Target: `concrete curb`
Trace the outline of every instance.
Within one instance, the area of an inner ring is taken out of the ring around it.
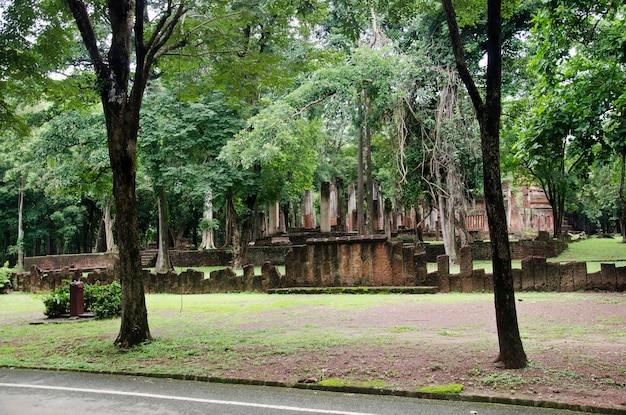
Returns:
[[[110,371],[101,371],[59,368],[46,368],[6,365],[0,365],[0,368],[13,369],[38,370],[57,372],[67,372],[101,374],[181,380],[202,382],[289,388],[360,394],[406,397],[410,398],[499,404],[582,412],[598,414],[621,415],[626,415],[626,409],[609,408],[589,405],[571,404],[550,401],[477,395],[451,394],[442,394],[380,388],[374,388],[351,386],[324,386],[313,383],[290,383],[252,379],[224,378],[218,377],[165,373],[157,374],[142,372]]]

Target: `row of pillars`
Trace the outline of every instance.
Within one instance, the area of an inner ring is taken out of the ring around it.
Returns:
[[[351,182],[348,186],[347,199],[344,190],[343,180],[338,179],[334,182],[322,182],[320,190],[320,201],[319,224],[320,231],[324,233],[330,233],[333,229],[340,232],[357,232],[357,198],[355,184]],[[391,231],[401,228],[410,228],[414,226],[416,214],[413,208],[407,215],[401,210],[394,214],[391,201],[387,198],[382,204],[382,195],[380,191],[380,184],[375,184],[373,198],[375,206],[375,213],[373,230],[378,233],[386,233],[390,235]],[[313,196],[311,190],[306,190],[303,197],[301,223],[302,229],[311,230],[317,228],[317,216],[314,209]],[[268,225],[268,231],[269,235],[285,231],[285,221],[279,208],[279,203],[275,202],[270,206]]]

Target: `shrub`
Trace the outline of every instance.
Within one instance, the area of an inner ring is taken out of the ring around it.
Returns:
[[[15,274],[15,270],[14,268],[10,268],[9,265],[8,260],[4,265],[3,267],[0,267],[0,288],[9,283],[10,283],[10,277],[14,272]]]
[[[69,285],[63,285],[52,292],[44,296],[43,301],[45,309],[44,314],[48,317],[57,317],[63,314],[69,313],[70,303],[70,292]]]
[[[121,315],[121,286],[119,282],[115,281],[108,285],[102,285],[98,284],[92,285],[85,285],[85,309],[95,314],[97,319],[104,319],[116,317]]]
[[[115,281],[109,285],[100,285],[99,283],[94,285],[84,284],[84,311],[94,313],[96,318],[101,319],[112,318],[121,315],[121,285]],[[63,285],[52,292],[44,296],[43,300],[45,309],[44,314],[49,317],[56,317],[70,312],[70,285]]]

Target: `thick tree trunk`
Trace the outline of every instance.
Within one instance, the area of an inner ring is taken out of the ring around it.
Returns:
[[[169,226],[167,201],[164,187],[159,185],[157,192],[158,229],[158,248],[157,257],[155,265],[155,271],[158,273],[167,273],[173,269],[170,258],[169,247]]]
[[[488,22],[486,98],[484,103],[466,65],[455,12],[451,0],[442,0],[450,35],[457,68],[475,107],[480,128],[483,163],[483,180],[486,206],[491,243],[494,285],[494,297],[499,345],[499,355],[497,361],[502,362],[506,368],[524,368],[527,364],[527,358],[522,345],[517,319],[508,233],[500,173],[499,134],[501,110],[501,52],[502,34],[501,0],[488,0]]]
[[[135,174],[136,146],[136,128],[133,135],[133,126],[139,123],[130,121],[128,126],[119,119],[112,123],[107,116],[107,121],[110,126],[108,131],[109,141],[109,151],[113,174],[116,211],[116,229],[118,237],[119,259],[117,270],[122,288],[122,311],[120,332],[115,342],[118,346],[125,347],[135,345],[151,340],[147,317],[143,281],[143,276],[140,252],[140,241],[138,229],[137,203],[135,191],[136,178]],[[105,114],[110,113],[110,109],[105,109]]]
[[[186,11],[185,2],[175,5],[171,2],[167,3],[167,10],[161,15],[150,36],[145,37],[144,16],[146,5],[145,1],[123,0],[108,0],[105,10],[110,28],[108,40],[109,49],[105,56],[100,52],[103,44],[99,42],[89,15],[91,9],[81,0],[65,0],[69,7],[88,53],[97,79],[97,86],[103,106],[106,123],[109,154],[112,167],[119,253],[119,262],[117,269],[122,287],[122,314],[120,331],[115,343],[123,347],[136,345],[151,339],[144,296],[136,197],[135,193],[137,136],[141,106],[148,78],[154,60],[165,47],[172,48],[182,47],[185,41],[167,45],[178,23]]]

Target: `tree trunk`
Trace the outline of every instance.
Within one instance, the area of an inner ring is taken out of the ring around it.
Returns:
[[[158,251],[155,266],[155,271],[158,273],[167,273],[173,269],[170,258],[169,247],[169,226],[167,201],[165,191],[163,186],[159,186],[157,190],[158,231]]]
[[[109,154],[113,176],[113,191],[117,215],[117,228],[119,255],[119,263],[117,267],[122,288],[122,314],[120,331],[115,343],[122,347],[132,346],[151,340],[144,295],[136,196],[136,156],[140,111],[149,74],[156,58],[166,47],[171,50],[181,47],[186,42],[180,41],[175,45],[167,44],[186,10],[184,1],[175,6],[173,2],[167,3],[167,8],[156,23],[150,36],[145,37],[144,16],[147,2],[130,0],[108,0],[105,11],[110,28],[108,40],[109,49],[105,56],[101,52],[101,45],[94,29],[86,3],[81,0],[65,0],[72,14],[90,58],[97,79],[96,83],[103,107],[106,123]]]
[[[619,197],[620,213],[619,220],[622,233],[622,242],[626,244],[626,199],[624,199],[624,184],[626,172],[626,149],[622,150],[620,168],[619,193]]]
[[[364,192],[365,188],[364,181],[364,162],[363,158],[364,146],[364,126],[360,125],[358,128],[358,145],[357,168],[358,172],[357,193],[357,233],[361,235],[365,234],[364,211]],[[361,114],[363,110],[362,103],[359,103],[359,111]]]
[[[367,230],[369,234],[377,234],[377,225],[376,221],[377,215],[375,212],[374,199],[374,185],[372,169],[371,138],[371,130],[369,124],[369,120],[371,112],[371,100],[366,90],[364,90],[364,143],[363,143],[365,159],[365,187],[367,190]]]
[[[233,238],[235,232],[237,228],[237,222],[235,205],[234,199],[234,195],[228,193],[226,200],[226,207],[225,234],[225,238],[224,247],[233,246],[233,250],[235,244]]]
[[[122,288],[122,311],[120,332],[115,342],[118,346],[125,347],[135,345],[151,340],[147,317],[143,281],[143,276],[140,252],[140,241],[138,228],[137,202],[135,193],[136,177],[135,173],[136,151],[136,140],[138,128],[138,112],[135,119],[129,114],[104,105],[107,118],[109,149],[114,185],[114,195],[116,210],[116,226],[119,255],[118,271]],[[111,117],[115,112],[118,117]]]
[[[500,0],[488,0],[487,21],[487,65],[486,98],[484,103],[466,65],[455,12],[451,0],[441,0],[445,13],[456,63],[459,74],[465,85],[475,108],[480,129],[483,164],[483,178],[485,199],[491,243],[494,285],[494,297],[499,345],[499,354],[497,361],[502,362],[505,368],[524,368],[527,364],[527,358],[522,345],[517,319],[508,233],[500,173],[499,134],[501,110],[501,48],[502,38],[501,31],[502,21]]]
[[[208,188],[205,193],[205,199],[203,215],[202,240],[201,245],[201,249],[206,250],[211,249],[215,249],[214,237],[213,218],[213,205],[212,200],[213,200],[211,188]]]
[[[24,247],[23,241],[24,237],[23,224],[23,214],[24,196],[23,183],[24,179],[20,174],[19,180],[18,199],[18,224],[17,247],[17,272],[20,273],[24,272]]]
[[[115,221],[112,217],[111,212],[113,202],[109,200],[105,205],[103,214],[104,232],[105,238],[106,252],[111,252],[115,249],[114,232],[114,227]]]

